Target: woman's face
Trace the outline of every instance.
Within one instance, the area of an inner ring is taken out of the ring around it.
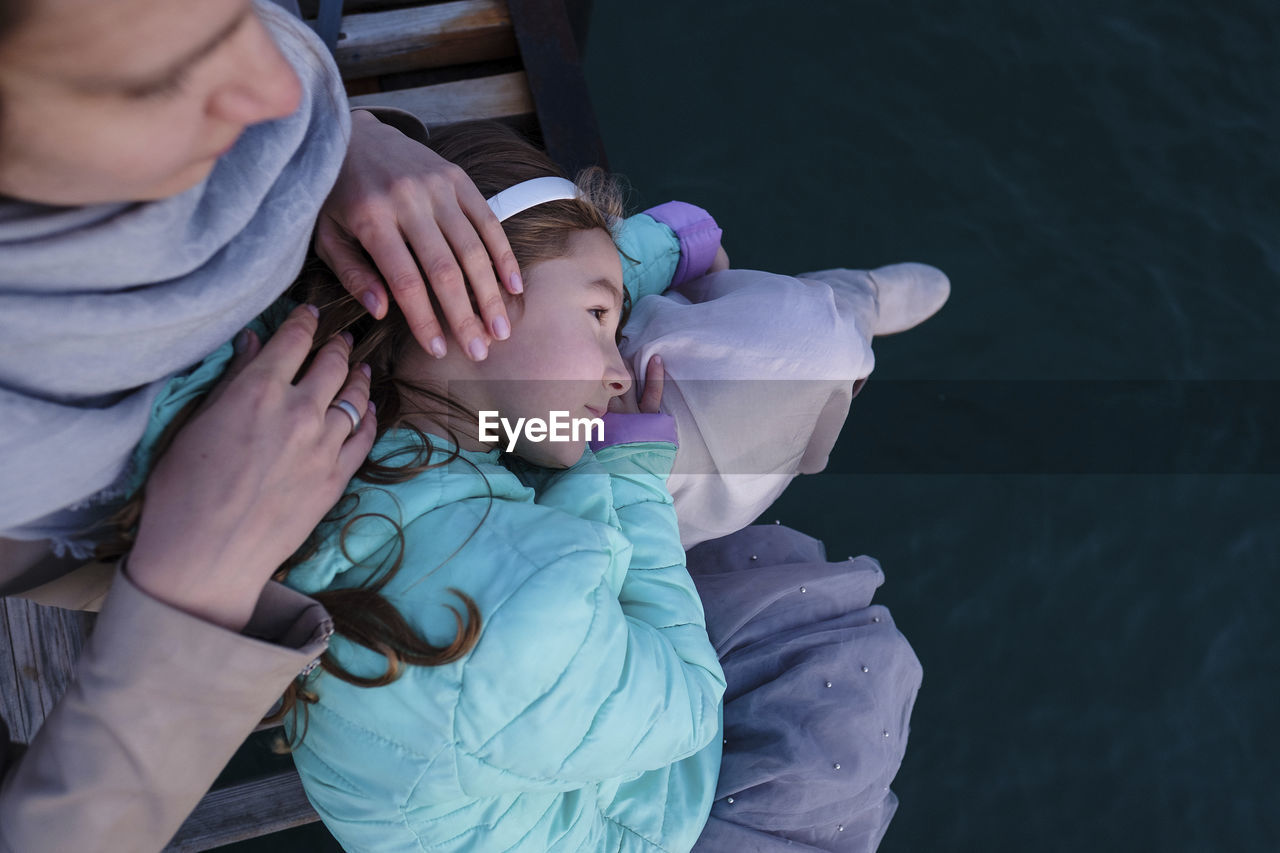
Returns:
[[[31,12],[0,48],[0,195],[63,205],[158,199],[174,195],[200,183],[248,125],[292,114],[299,106],[300,84],[248,0],[30,0]]]

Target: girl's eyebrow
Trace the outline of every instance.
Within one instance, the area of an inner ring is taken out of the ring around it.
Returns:
[[[585,282],[584,285],[593,289],[605,291],[614,300],[615,304],[620,304],[622,300],[622,292],[616,283],[607,278],[602,277]]]
[[[99,79],[97,85],[89,84],[93,89],[140,90],[160,86],[181,76],[190,68],[215,51],[233,35],[243,24],[250,14],[254,14],[252,4],[246,4],[240,12],[214,35],[185,55],[171,63],[164,71],[145,80]]]

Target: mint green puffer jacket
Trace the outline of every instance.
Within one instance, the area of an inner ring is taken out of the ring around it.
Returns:
[[[320,699],[310,710],[302,743],[295,755],[308,795],[335,836],[351,851],[681,851],[693,846],[709,814],[720,763],[723,675],[706,633],[701,603],[686,569],[665,480],[676,450],[669,442],[645,441],[590,451],[568,471],[514,473],[498,463],[498,453],[462,452],[457,461],[386,488],[353,483],[361,502],[343,550],[331,529],[319,554],[291,574],[289,584],[306,592],[359,585],[371,571],[353,564],[390,555],[397,539],[387,517],[403,526],[405,564],[383,593],[434,644],[448,643],[456,631],[450,586],[476,599],[484,624],[473,651],[452,665],[408,668],[391,686],[361,689],[317,670],[308,683]],[[348,669],[362,675],[379,675],[385,659],[336,635],[331,650]],[[417,441],[407,432],[387,434],[374,449],[375,457]]]

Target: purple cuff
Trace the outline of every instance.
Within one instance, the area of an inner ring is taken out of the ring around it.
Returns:
[[[649,216],[672,229],[679,240],[681,256],[671,286],[676,287],[688,281],[703,276],[711,266],[721,244],[722,231],[708,212],[694,205],[677,201],[671,201],[643,211]]]
[[[606,412],[603,418],[603,440],[590,442],[590,449],[597,452],[612,445],[645,442],[666,442],[678,446],[676,425],[673,416],[662,413],[634,413]]]

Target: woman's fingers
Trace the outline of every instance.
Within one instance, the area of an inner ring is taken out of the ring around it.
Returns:
[[[366,407],[358,430],[344,441],[338,453],[337,462],[337,473],[340,486],[344,487],[370,453],[376,436],[376,410],[371,401]]]
[[[643,413],[658,413],[665,380],[665,371],[661,357],[655,353],[649,361],[646,372],[644,390],[639,403],[639,410]]]
[[[321,212],[316,241],[317,253],[337,274],[347,291],[358,297],[374,317],[384,317],[387,300],[394,300],[400,307],[414,337],[425,351],[443,358],[448,348],[445,325],[470,359],[485,359],[491,340],[507,338],[511,330],[498,282],[500,278],[513,293],[522,290],[518,267],[501,225],[464,171],[360,110],[353,117],[351,144],[341,173]]]
[[[350,359],[352,340],[351,334],[345,331],[331,339],[318,349],[311,363],[296,384],[299,390],[308,395],[315,404],[318,411],[323,411],[335,398],[346,381],[351,368]]]
[[[202,405],[206,407],[211,405],[224,393],[231,383],[251,362],[256,355],[261,351],[262,345],[260,340],[256,333],[250,329],[246,328],[239,332],[233,342],[234,355],[223,375],[211,390]]]
[[[440,212],[440,225],[445,237],[462,266],[473,298],[482,318],[482,327],[493,339],[504,340],[510,335],[510,325],[489,252],[472,222],[461,210],[453,211],[447,209]],[[458,330],[451,322],[451,327],[457,335]],[[458,340],[468,340],[465,336]],[[465,306],[470,311],[471,305]],[[469,319],[474,319],[473,313]]]
[[[424,221],[408,233],[414,252],[421,261],[430,287],[438,302],[453,336],[472,360],[479,361],[487,357],[490,338],[480,318],[474,313],[464,274],[447,239],[438,226],[438,219],[428,223]],[[421,344],[427,330],[419,331],[406,311],[406,316],[415,337]],[[400,294],[396,292],[397,302],[403,306]],[[427,351],[436,354],[435,350],[428,348]],[[422,301],[427,301],[424,291]]]
[[[287,382],[291,382],[305,361],[311,350],[318,324],[319,310],[313,305],[302,305],[292,311],[287,318],[262,347],[258,356],[244,368],[244,372],[253,371],[263,371],[275,378],[283,378]]]
[[[518,263],[501,224],[477,188],[469,180],[462,183],[458,191],[458,199],[460,207],[482,241],[499,279],[511,294],[523,293],[523,284]]]
[[[256,332],[246,327],[235,338],[233,344],[233,357],[223,377],[224,380],[231,380],[242,371],[261,350],[262,344]]]
[[[350,369],[345,383],[329,405],[324,415],[326,439],[335,444],[342,444],[362,427],[368,407],[370,384],[370,370],[368,365],[362,364]]]
[[[368,405],[370,374],[364,364],[349,368],[350,340],[341,335],[323,345],[297,385],[291,382],[310,350],[319,314],[305,305],[294,312],[255,356],[252,340],[233,360],[234,379],[179,431],[151,474],[130,568],[140,586],[162,601],[237,631],[246,622],[266,580],[327,513],[372,446],[377,427]],[[353,436],[353,420],[341,409],[330,408],[335,399],[343,399],[362,417]]]
[[[485,359],[491,339],[505,339],[511,332],[498,280],[513,294],[523,291],[518,265],[500,224],[468,176],[460,168],[359,109],[352,117],[352,137],[341,173],[321,211],[316,243],[318,253],[375,317],[384,316],[387,298],[397,301],[415,338],[425,351],[442,357],[447,349],[445,324],[470,359]],[[363,245],[384,281],[380,281],[355,244]],[[440,307],[434,309],[428,289]]]
[[[381,240],[381,232],[368,238],[374,247],[368,249],[368,258],[358,242],[349,237],[337,224],[322,216],[317,225],[315,244],[317,254],[335,274],[345,289],[362,304],[371,315],[380,320],[385,314],[388,300],[379,271],[385,272],[389,278],[394,275],[417,274],[417,266],[398,233]]]

